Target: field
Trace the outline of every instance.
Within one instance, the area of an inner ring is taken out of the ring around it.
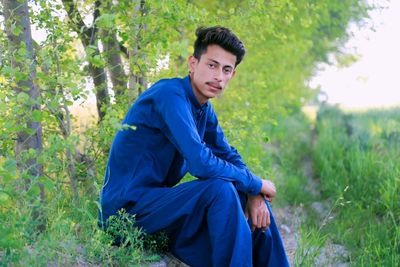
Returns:
[[[340,199],[339,204],[335,209],[335,217],[327,227],[328,231],[333,239],[346,245],[352,251],[350,260],[357,266],[398,266],[399,262],[400,236],[400,133],[400,110],[375,110],[358,113],[345,113],[333,108],[325,108],[320,110],[317,125],[317,139],[314,147],[313,156],[316,175],[320,182],[322,197],[334,200]]]
[[[303,220],[299,228],[300,236],[296,254],[296,265],[303,266],[320,265],[321,255],[326,255],[326,248],[341,246],[331,263],[345,263],[354,266],[399,266],[400,236],[400,156],[400,113],[400,109],[382,110],[374,110],[359,112],[342,111],[337,108],[324,106],[318,111],[316,120],[311,123],[311,130],[299,123],[300,119],[296,119],[280,130],[284,136],[281,140],[281,168],[284,172],[283,182],[286,194],[284,198],[294,207],[302,207]],[[311,161],[312,173],[304,174],[304,164]]]

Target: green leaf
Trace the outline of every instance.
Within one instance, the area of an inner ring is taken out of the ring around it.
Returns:
[[[14,76],[16,82],[23,81],[24,81],[28,80],[28,76],[27,73],[19,71],[15,71]]]
[[[54,110],[53,111],[57,109],[58,109],[59,105],[58,99],[54,98],[53,98],[49,104],[48,103],[50,110]]]
[[[14,175],[16,174],[17,165],[16,161],[11,159],[7,159],[4,163],[3,165],[3,169],[10,173]]]
[[[73,104],[73,102],[68,100],[65,100],[65,104],[68,106],[72,106]]]
[[[25,57],[26,56],[28,52],[26,47],[25,45],[21,45],[17,51],[18,55],[22,57]]]
[[[34,110],[32,113],[32,120],[35,122],[41,122],[42,120],[42,112],[38,110]]]
[[[14,24],[11,26],[11,33],[15,36],[19,36],[22,32],[22,27],[18,26]]]
[[[28,150],[28,154],[30,158],[36,158],[37,154],[37,151],[33,148],[29,148]]]
[[[40,189],[38,185],[36,184],[35,184],[27,191],[29,192],[27,192],[29,196],[34,197],[39,196],[40,194]]]
[[[88,59],[94,66],[99,68],[104,67],[104,62],[101,57],[100,55],[96,55],[92,57],[89,57]]]
[[[20,92],[17,96],[17,102],[22,104],[27,102],[30,98],[30,97],[27,93],[23,92]]]
[[[46,191],[48,191],[54,189],[54,182],[50,179],[46,177],[41,176],[39,181],[44,185]]]
[[[102,15],[96,19],[96,25],[100,28],[107,29],[111,29],[114,27],[115,23],[115,15],[111,14],[104,14]]]
[[[10,199],[10,195],[6,192],[4,191],[0,191],[0,206],[4,206]]]

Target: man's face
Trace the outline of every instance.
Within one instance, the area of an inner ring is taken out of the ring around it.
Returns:
[[[213,98],[222,93],[229,80],[234,76],[235,70],[236,56],[217,45],[209,45],[206,52],[201,55],[199,60],[192,56],[189,57],[188,62],[191,73],[190,72],[191,83],[194,93],[200,104],[204,104],[208,99]]]

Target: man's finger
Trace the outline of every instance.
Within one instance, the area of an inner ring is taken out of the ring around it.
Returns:
[[[263,217],[262,213],[259,212],[258,217],[257,224],[257,228],[261,228],[262,226]]]
[[[268,227],[267,223],[267,219],[269,216],[268,212],[263,212],[262,223],[262,230],[265,231],[266,231]]]
[[[267,219],[266,223],[267,227],[265,228],[268,228],[269,227],[271,222],[270,219],[270,214],[267,208],[267,214],[266,219]]]
[[[265,200],[269,202],[273,202],[272,201],[273,198],[270,196],[266,194],[263,195],[264,199]]]
[[[251,227],[251,231],[254,231],[257,225],[257,215],[255,211],[252,211],[250,215],[251,217],[252,222]]]

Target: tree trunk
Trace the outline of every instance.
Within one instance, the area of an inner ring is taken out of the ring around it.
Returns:
[[[117,99],[124,94],[127,87],[127,82],[128,78],[124,71],[123,65],[120,53],[120,46],[116,38],[116,34],[111,31],[102,30],[102,41],[107,62],[108,69],[113,87],[116,99]]]
[[[142,62],[146,62],[146,57],[145,53],[141,49],[140,43],[141,35],[147,30],[147,26],[145,23],[141,23],[138,25],[132,25],[132,32],[136,33],[135,38],[135,43],[130,45],[130,48],[128,52],[130,64],[132,66],[137,64],[136,62],[138,58],[142,58]],[[146,70],[139,66],[140,72],[138,73],[133,73],[130,70],[129,81],[129,95],[132,102],[136,96],[141,94],[147,87],[146,74]],[[147,10],[145,8],[145,1],[141,0],[139,4],[135,7],[143,17],[147,14]]]
[[[94,52],[90,55],[87,55],[87,57],[95,57],[100,55],[97,42],[97,29],[94,22],[99,16],[99,11],[100,1],[95,1],[95,8],[93,16],[93,23],[91,27],[87,27],[84,22],[73,0],[62,0],[69,18],[69,22],[71,26],[77,33],[85,49],[89,48],[94,48]],[[103,119],[105,115],[105,107],[109,105],[110,103],[109,95],[106,82],[106,78],[105,69],[101,67],[93,65],[88,59],[89,63],[89,72],[92,78],[95,87],[96,101],[99,120]]]
[[[19,80],[16,77],[13,89],[16,95],[28,94],[29,98],[23,103],[24,115],[19,117],[19,124],[26,127],[18,132],[15,149],[15,154],[19,170],[23,173],[28,173],[30,178],[26,180],[28,186],[32,179],[38,178],[43,175],[43,166],[37,161],[37,157],[42,152],[42,128],[40,122],[34,121],[31,114],[33,114],[41,111],[39,100],[39,89],[33,82],[36,76],[35,63],[29,16],[28,6],[26,1],[3,0],[4,14],[7,38],[8,38],[10,55],[13,55],[11,59],[11,68],[21,74]],[[45,193],[43,185],[39,183],[40,193],[40,197],[43,203],[45,197]],[[22,154],[31,150],[35,151],[35,155],[27,154],[30,155],[26,160],[21,157]]]
[[[101,40],[103,45],[104,53],[105,57],[107,61],[107,67],[111,82],[113,86],[113,90],[117,101],[123,95],[124,95],[127,88],[127,84],[128,78],[124,70],[123,63],[121,57],[121,47],[117,39],[117,37],[113,29],[101,29]],[[101,2],[106,6],[103,6],[104,13],[112,13],[111,5],[111,1],[103,1]]]

